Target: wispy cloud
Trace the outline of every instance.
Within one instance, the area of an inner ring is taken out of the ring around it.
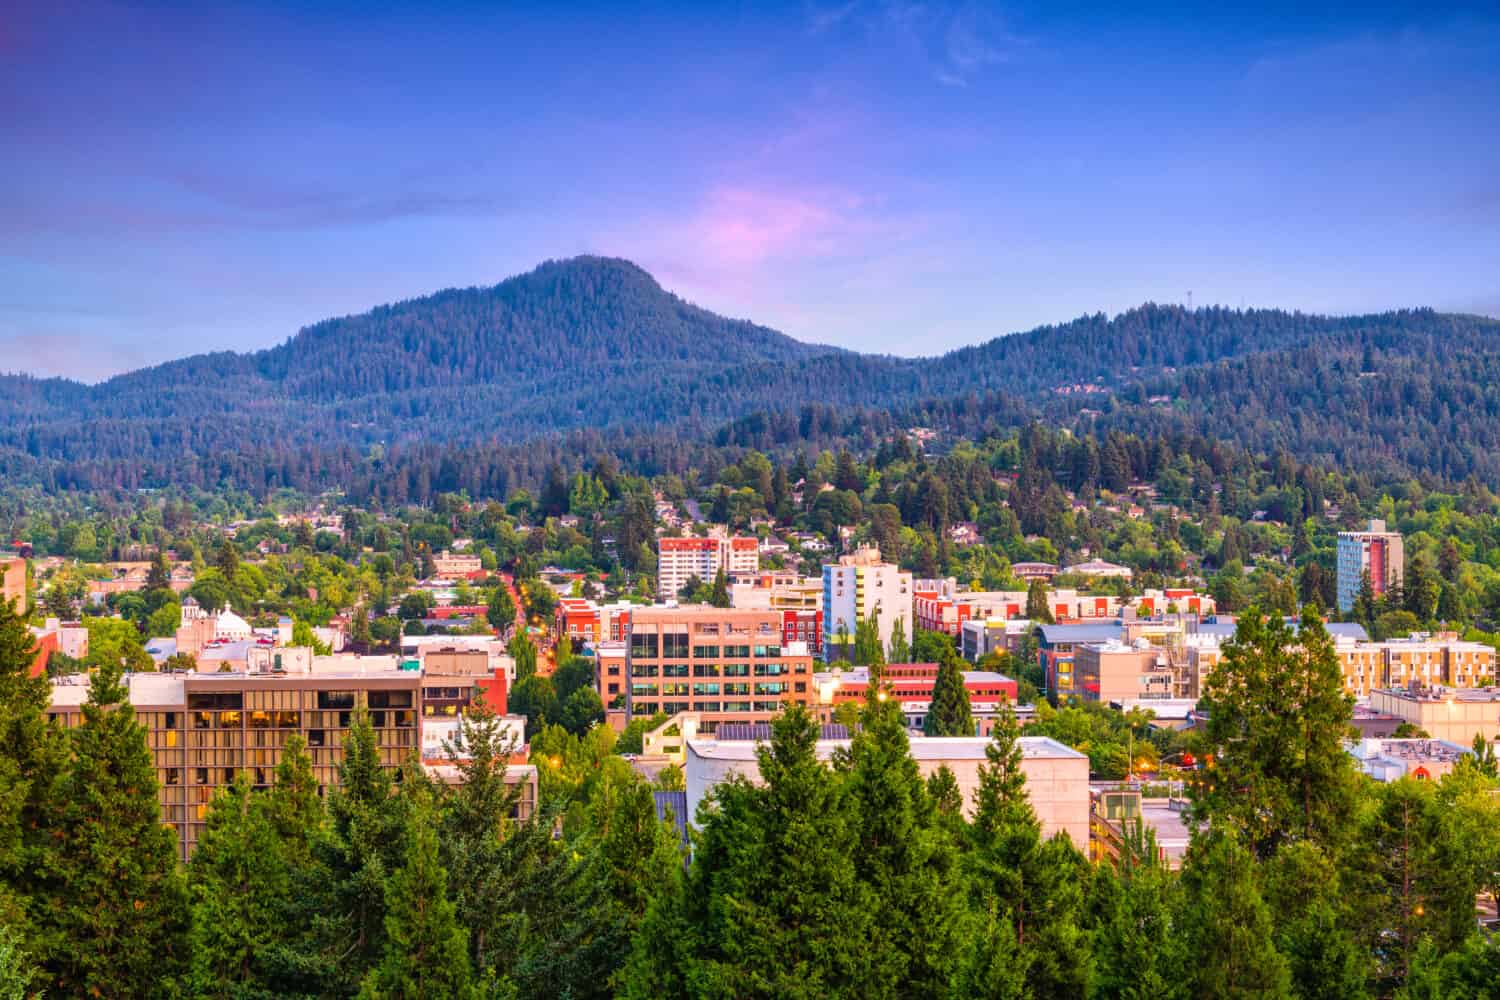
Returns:
[[[709,189],[687,213],[672,219],[644,219],[627,231],[605,234],[599,241],[599,251],[631,255],[670,286],[681,286],[697,293],[745,300],[772,293],[809,269],[867,259],[883,248],[905,242],[927,225],[921,216],[891,209],[882,199],[844,188],[725,184]]]
[[[1008,60],[1030,42],[1010,29],[996,7],[972,2],[954,3],[947,0],[855,0],[835,7],[815,6],[808,9],[808,28],[816,34],[847,25],[857,25],[870,39],[892,38],[916,56],[934,80],[946,86],[964,87],[988,68]]]
[[[809,31],[815,34],[823,32],[849,21],[861,8],[863,0],[847,0],[847,2],[831,5],[816,3],[809,3],[807,9],[807,22]]]
[[[0,196],[0,234],[32,234],[49,232],[170,233],[203,230],[311,230],[358,227],[417,217],[494,216],[508,207],[492,195],[447,191],[438,186],[407,187],[399,184],[363,192],[318,185],[294,185],[255,177],[200,173],[180,175],[164,179],[138,178],[116,197],[83,196],[75,198],[71,192],[59,192],[56,200],[31,200],[16,192]]]

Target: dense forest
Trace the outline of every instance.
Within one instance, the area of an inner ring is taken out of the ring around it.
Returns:
[[[871,444],[890,428],[919,425],[955,436],[1039,419],[1058,428],[1209,435],[1267,454],[1282,449],[1305,461],[1460,481],[1471,474],[1499,483],[1500,322],[1417,310],[1342,319],[1272,311],[1147,305],[1110,319],[1098,314],[930,358],[898,359],[807,345],[754,324],[722,318],[680,300],[625,260],[580,258],[547,264],[490,288],[453,290],[310,326],[279,347],[251,354],[219,353],[189,358],[86,386],[60,379],[0,376],[0,476],[67,489],[235,485],[256,490],[351,483],[395,461],[442,480],[445,462],[494,488],[533,482],[555,455],[610,453],[632,467],[681,465],[683,454],[726,440],[757,447]]]

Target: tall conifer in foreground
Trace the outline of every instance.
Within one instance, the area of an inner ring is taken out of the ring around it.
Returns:
[[[166,994],[184,965],[187,904],[177,860],[177,834],[162,824],[155,770],[142,727],[136,722],[119,665],[107,663],[95,672],[79,726],[68,733],[74,756],[63,787],[65,803],[59,840],[60,893],[57,902],[57,929],[70,946],[53,954],[51,968],[57,991],[109,997],[148,997]]]
[[[361,1000],[466,1000],[473,995],[465,929],[457,922],[455,905],[447,896],[447,874],[441,864],[430,788],[416,781],[406,794],[410,800],[403,865],[391,876],[386,887],[385,946],[380,962],[366,977],[359,994]]]

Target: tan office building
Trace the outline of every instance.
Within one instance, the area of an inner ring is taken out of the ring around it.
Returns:
[[[416,671],[393,671],[381,674],[291,676],[134,674],[129,677],[130,699],[143,726],[155,760],[164,822],[179,833],[183,858],[188,856],[202,831],[212,796],[246,770],[255,786],[271,786],[287,739],[295,733],[306,739],[315,777],[323,791],[337,783],[343,743],[358,705],[369,708],[383,768],[395,771],[419,746],[421,678]],[[87,676],[79,675],[54,682],[50,715],[67,728],[78,724],[88,693]]]

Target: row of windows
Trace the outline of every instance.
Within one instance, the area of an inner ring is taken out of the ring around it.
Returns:
[[[781,711],[783,704],[778,701],[758,701],[736,700],[733,701],[703,701],[694,703],[685,701],[637,701],[632,704],[631,713],[636,716],[652,716],[659,711],[671,714],[688,711],[738,713],[755,713],[774,714]]]

